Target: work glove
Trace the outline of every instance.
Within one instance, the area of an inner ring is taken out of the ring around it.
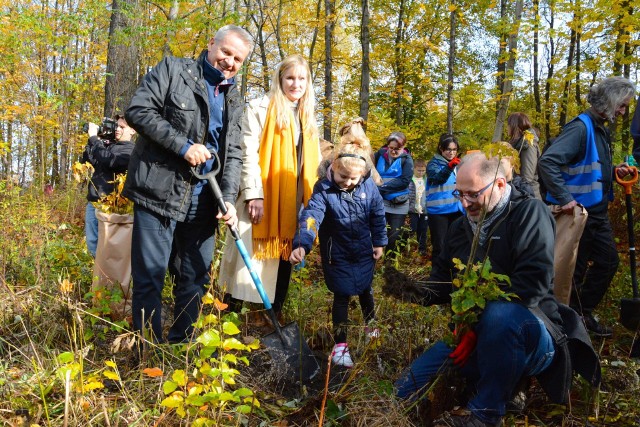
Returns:
[[[452,358],[455,366],[462,367],[465,365],[476,346],[477,340],[477,335],[473,330],[469,329],[468,331],[463,334],[460,338],[459,342],[454,351],[449,354],[449,358]],[[454,331],[454,337],[458,334]]]
[[[453,170],[461,161],[462,160],[458,157],[455,157],[448,163],[448,167]]]

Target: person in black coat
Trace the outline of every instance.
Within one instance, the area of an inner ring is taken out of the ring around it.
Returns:
[[[88,131],[89,138],[82,157],[82,162],[88,162],[95,168],[88,187],[87,202],[85,214],[85,232],[87,248],[95,259],[98,241],[98,224],[93,203],[113,192],[114,188],[113,182],[117,175],[126,173],[134,144],[132,140],[136,132],[127,123],[123,116],[115,115],[116,125],[113,140],[102,139],[98,136],[99,126],[93,123],[88,124]]]
[[[455,349],[440,341],[415,360],[396,383],[397,395],[401,398],[410,398],[430,381],[450,359],[477,392],[467,403],[468,413],[460,415],[445,413],[437,425],[466,426],[498,426],[521,378],[541,375],[551,367],[558,350],[547,326],[553,330],[562,328],[564,318],[552,293],[553,257],[555,231],[553,219],[544,203],[525,194],[507,183],[504,169],[497,158],[487,159],[483,153],[476,153],[465,157],[459,167],[454,195],[462,202],[466,215],[454,221],[448,230],[443,251],[434,262],[427,286],[419,290],[417,301],[425,305],[449,303],[452,289],[452,280],[458,272],[453,262],[455,257],[465,264],[471,259],[475,263],[487,258],[491,263],[491,272],[508,276],[510,283],[501,283],[505,291],[517,295],[509,301],[500,299],[488,301],[474,325],[457,325],[462,328]],[[587,368],[592,370],[589,379],[595,382],[599,380],[599,367],[594,353],[592,353],[593,364]],[[591,352],[590,342],[582,324],[576,321],[570,329],[582,328],[582,336]],[[562,365],[559,371],[570,376],[571,366]],[[562,389],[557,400],[565,399],[569,390]],[[474,237],[478,240],[478,247],[472,252]],[[563,332],[573,335],[574,330]]]

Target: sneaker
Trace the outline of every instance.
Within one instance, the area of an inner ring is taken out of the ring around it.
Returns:
[[[455,411],[455,415],[453,412],[446,412],[442,414],[442,416],[433,422],[433,427],[479,427],[502,426],[502,420],[496,424],[485,423],[479,419],[468,410],[464,409]]]
[[[586,329],[596,336],[605,337],[612,337],[613,333],[611,328],[606,326],[599,323],[592,314],[584,314],[583,319]]]
[[[372,340],[377,340],[380,336],[380,332],[378,328],[372,327],[367,326],[366,328],[365,326],[365,344],[369,344]]]
[[[339,343],[334,345],[331,355],[332,355],[332,361],[335,365],[342,366],[348,368],[352,368],[354,365],[353,361],[350,355],[348,347],[346,343]]]

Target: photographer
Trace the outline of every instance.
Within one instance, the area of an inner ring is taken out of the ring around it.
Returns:
[[[111,193],[115,187],[112,182],[118,174],[126,173],[131,153],[134,147],[132,139],[136,132],[128,125],[123,116],[115,115],[114,120],[106,118],[101,126],[89,122],[86,128],[89,138],[82,157],[82,162],[89,162],[94,168],[94,172],[88,187],[87,204],[85,216],[85,231],[87,246],[90,253],[95,259],[98,239],[98,222],[92,202],[98,201],[102,197]]]

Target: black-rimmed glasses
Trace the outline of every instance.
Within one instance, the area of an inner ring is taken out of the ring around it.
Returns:
[[[476,202],[477,200],[483,192],[487,190],[495,181],[495,180],[489,183],[484,187],[478,191],[474,193],[463,193],[456,189],[456,190],[452,191],[452,195],[459,200],[462,200],[463,198],[467,201],[471,203]]]

